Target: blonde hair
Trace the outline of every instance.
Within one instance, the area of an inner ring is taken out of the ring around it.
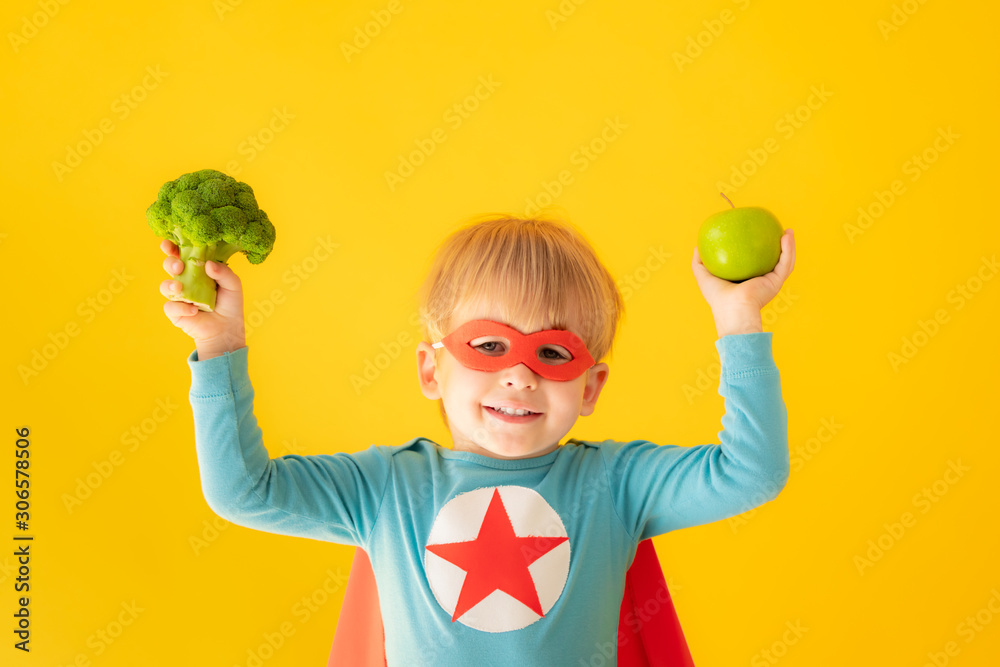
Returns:
[[[624,318],[624,301],[614,279],[583,234],[565,221],[541,217],[523,218],[502,214],[488,214],[486,219],[467,223],[447,237],[437,248],[427,276],[418,292],[420,321],[425,341],[437,342],[462,322],[451,322],[453,313],[462,305],[487,300],[498,304],[505,322],[522,331],[538,331],[546,321],[549,328],[574,329],[584,342],[596,363],[611,353],[615,336]],[[438,348],[435,356],[437,360],[444,348]],[[440,400],[441,415],[448,423]]]

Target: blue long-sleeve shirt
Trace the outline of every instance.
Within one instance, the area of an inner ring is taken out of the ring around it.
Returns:
[[[362,547],[367,551],[375,574],[384,625],[387,665],[542,665],[615,664],[619,614],[626,572],[641,540],[681,528],[708,523],[737,515],[775,498],[788,478],[787,415],[771,350],[771,332],[727,335],[715,341],[721,362],[719,393],[726,399],[720,443],[686,447],[654,444],[645,440],[592,442],[572,439],[542,457],[508,460],[448,449],[420,436],[398,446],[375,446],[353,454],[268,457],[252,408],[254,392],[247,372],[248,347],[202,362],[194,351],[187,359],[193,376],[190,394],[203,492],[210,507],[223,518],[244,527]]]

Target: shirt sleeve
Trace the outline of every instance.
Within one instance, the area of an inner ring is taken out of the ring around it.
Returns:
[[[261,431],[253,413],[253,392],[247,368],[248,347],[200,362],[195,351],[187,358],[193,377],[189,395],[194,417],[196,448],[203,493],[210,509],[232,523],[264,531],[365,547],[378,514],[392,464],[389,448],[372,446],[360,453],[306,456],[288,455],[271,459],[263,444]]]
[[[723,430],[718,434],[721,443],[686,447],[656,444],[643,440],[611,444],[603,449],[612,501],[627,531],[638,541],[678,529],[712,522],[740,514],[776,498],[790,476],[786,407],[782,398],[779,373],[772,356],[772,332],[724,335],[716,341],[721,363],[719,393],[724,397],[725,413],[722,419]]]

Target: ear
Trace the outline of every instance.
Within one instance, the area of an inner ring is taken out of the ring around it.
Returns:
[[[417,361],[418,379],[423,395],[429,399],[434,400],[442,398],[438,382],[436,378],[437,365],[435,359],[435,349],[428,343],[424,341],[420,341],[417,346],[416,353]]]
[[[584,388],[583,399],[580,416],[588,416],[594,412],[597,400],[601,391],[606,383],[609,375],[609,366],[605,363],[597,363],[587,371],[587,380]]]

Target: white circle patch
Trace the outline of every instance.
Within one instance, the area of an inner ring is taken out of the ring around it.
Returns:
[[[506,485],[478,489],[457,495],[443,506],[434,521],[425,550],[425,568],[431,588],[439,604],[457,621],[476,629],[489,632],[503,632],[521,629],[543,618],[559,598],[567,581],[570,559],[570,543],[565,527],[557,513],[537,491],[523,486]]]

